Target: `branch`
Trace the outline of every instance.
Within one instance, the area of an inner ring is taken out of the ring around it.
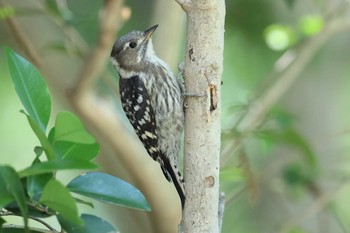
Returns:
[[[51,231],[49,232],[56,233],[60,233],[57,231],[47,223],[44,221],[38,218],[32,216],[28,216],[28,218],[37,222],[38,222],[43,225]],[[5,211],[0,211],[0,216],[12,216],[23,217],[23,216],[15,214],[11,212]],[[9,229],[10,228],[17,228],[17,227],[22,229],[24,227],[20,226],[7,225]],[[48,231],[44,231],[42,232],[46,232]],[[2,227],[6,227],[6,224],[5,226]],[[32,228],[31,228],[32,230],[34,229]]]
[[[151,232],[173,232],[177,231],[177,226],[180,221],[181,209],[180,201],[174,188],[165,178],[157,179],[156,183],[154,177],[163,177],[158,163],[152,160],[145,150],[141,143],[134,134],[130,134],[126,129],[119,118],[118,114],[114,111],[115,106],[107,101],[99,98],[94,91],[94,83],[104,69],[115,39],[114,33],[123,21],[119,18],[123,9],[121,1],[117,0],[107,0],[105,6],[101,21],[101,31],[97,46],[85,62],[80,72],[76,86],[67,93],[73,107],[88,129],[105,148],[117,156],[118,161],[125,171],[130,175],[131,183],[135,185],[145,196],[153,209],[147,216],[147,223],[151,224]],[[115,169],[118,165],[113,165]],[[177,197],[178,202],[174,201]]]
[[[105,68],[110,52],[112,46],[115,41],[115,33],[122,24],[123,20],[120,16],[122,15],[122,1],[118,0],[107,0],[101,16],[100,25],[100,33],[97,45],[90,56],[85,62],[81,71],[78,78],[78,82],[76,86],[74,91],[74,95],[77,95],[89,92],[94,87],[94,82],[99,76]]]
[[[5,20],[13,34],[20,46],[26,53],[27,54],[29,59],[34,63],[36,67],[40,68],[42,64],[42,60],[41,59],[30,40],[24,32],[23,34],[23,30],[21,27],[17,22],[17,20],[13,17],[9,17]],[[0,3],[0,7],[4,7],[4,5],[1,0]]]
[[[1,229],[13,229],[11,230],[5,230],[2,232],[25,232],[23,226],[19,226],[10,224],[4,224]],[[45,230],[31,227],[32,228],[28,228],[32,231],[29,232],[33,232],[50,233],[63,233],[61,232],[53,231],[49,230]]]
[[[148,213],[132,210],[123,210],[124,215],[132,216],[134,223],[147,232],[150,227],[149,232],[176,232],[181,218],[181,208],[180,201],[174,187],[164,177],[158,163],[157,163],[150,158],[142,145],[134,134],[130,134],[121,121],[117,112],[114,104],[105,99],[99,98],[94,89],[95,83],[105,68],[112,46],[115,41],[115,33],[120,26],[130,15],[130,10],[122,5],[122,0],[106,0],[103,11],[101,15],[101,32],[98,39],[98,43],[87,58],[80,71],[78,77],[76,84],[73,88],[69,88],[62,82],[61,73],[57,74],[51,70],[65,69],[64,65],[60,64],[47,62],[41,70],[45,69],[51,72],[45,77],[56,84],[52,87],[59,93],[65,93],[65,96],[86,127],[101,145],[102,149],[107,151],[114,156],[113,163],[106,164],[112,167],[110,171],[114,174],[122,175],[142,192],[152,207],[152,211]],[[69,32],[65,31],[66,36],[77,35],[72,27]],[[70,62],[70,58],[66,56],[66,63]],[[67,75],[75,74],[71,70]],[[75,80],[74,77],[69,77],[70,80]],[[159,179],[154,179],[154,177],[162,177]],[[32,43],[40,43],[33,40]]]

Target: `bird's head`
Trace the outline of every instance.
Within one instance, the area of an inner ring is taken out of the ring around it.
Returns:
[[[152,46],[151,36],[158,26],[156,25],[144,31],[133,31],[126,34],[120,37],[115,43],[111,52],[111,61],[115,68],[119,71],[121,70],[126,71],[136,72],[140,70],[147,65],[147,58],[151,59],[154,54],[153,45]]]

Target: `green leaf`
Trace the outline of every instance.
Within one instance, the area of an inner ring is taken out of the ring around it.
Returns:
[[[48,161],[53,160],[56,158],[53,148],[50,143],[47,137],[43,131],[42,131],[37,123],[31,116],[27,114],[23,111],[21,111],[22,113],[26,115],[28,121],[32,129],[38,138],[46,155]]]
[[[0,228],[1,230],[1,226],[6,222],[4,219],[0,217]]]
[[[82,224],[82,222],[80,218],[79,219],[78,211],[76,203],[74,199],[70,194],[67,188],[64,186],[59,182],[55,180],[50,180],[47,184],[44,189],[44,191],[41,197],[40,202],[46,205],[56,211],[67,219],[71,221],[76,224]]]
[[[2,177],[0,177],[0,209],[13,201],[14,201],[14,199],[7,189],[7,186],[5,180],[4,181]]]
[[[32,166],[25,169],[19,172],[20,177],[24,177],[29,176],[41,174],[52,172],[54,172],[58,170],[79,169],[95,169],[99,167],[95,164],[91,162],[82,160],[54,160],[52,161],[43,162],[41,163],[32,165]]]
[[[32,65],[25,59],[16,53],[10,48],[6,48],[9,70],[17,93],[22,103],[26,110],[33,119],[39,126],[40,129],[44,132],[46,132],[46,128],[50,117],[51,107],[51,102],[49,92],[45,82],[36,68]]]
[[[43,190],[47,183],[49,181],[54,178],[53,172],[49,172],[51,173],[47,173],[31,176],[27,177],[27,192],[31,199],[35,199],[39,197],[42,194]],[[39,159],[36,159],[33,164],[39,164],[41,163]]]
[[[60,158],[58,159],[79,160],[83,160],[90,161],[96,158],[99,152],[99,144],[96,143],[92,144],[83,144],[70,142],[66,142],[60,141],[55,144],[55,149],[56,155]]]
[[[55,153],[58,158],[61,159],[85,160],[89,161],[92,160],[97,157],[98,154],[100,149],[99,144],[95,143],[91,144],[85,144],[73,142],[63,141],[56,141],[55,143],[55,127],[53,127],[50,131],[48,136],[49,140],[54,146]]]
[[[294,146],[301,151],[304,158],[307,163],[311,168],[315,169],[317,164],[317,160],[315,155],[310,145],[309,144],[297,131],[290,127],[282,129],[280,131],[272,130],[264,130],[259,133],[259,136],[261,136],[265,139],[270,140],[272,140],[276,142],[281,142]]]
[[[91,144],[95,143],[95,140],[85,129],[79,118],[78,118],[73,114],[69,112],[59,112],[56,118],[55,129],[55,135],[54,140],[55,142],[60,141],[66,141],[79,143],[86,144]]]
[[[52,127],[49,132],[48,135],[48,139],[51,145],[54,145],[55,141],[54,143],[55,138],[54,140],[55,134],[55,127]]]
[[[286,182],[290,185],[295,186],[297,185],[306,186],[310,184],[314,178],[315,174],[313,173],[308,169],[304,166],[301,164],[295,163],[287,166],[283,171],[283,177]]]
[[[84,231],[81,232],[84,233],[93,233],[97,232],[102,233],[113,233],[113,232],[117,233],[118,231],[117,229],[108,222],[105,220],[93,215],[86,214],[82,214],[81,217],[83,219],[84,223]]]
[[[95,232],[102,233],[116,233],[119,231],[116,229],[109,223],[105,220],[93,215],[86,214],[82,214],[81,217],[84,223],[83,226],[77,225],[66,219],[59,215],[58,218],[59,223],[60,223],[64,230],[65,230],[69,233],[97,233]]]
[[[8,194],[12,194],[11,195],[18,205],[21,211],[22,217],[23,215],[24,223],[25,227],[27,228],[28,220],[28,211],[26,203],[25,193],[23,188],[19,177],[15,170],[11,167],[7,166],[0,166],[0,186],[6,185],[6,189]]]
[[[309,143],[295,130],[291,128],[284,130],[283,137],[286,142],[290,142],[293,145],[300,149],[303,153],[305,160],[311,167],[315,167],[317,163],[317,160],[315,155]]]
[[[117,205],[133,208],[150,211],[150,206],[141,192],[130,184],[118,178],[105,173],[97,172],[90,172],[79,176],[72,180],[67,186],[70,191],[104,202]]]

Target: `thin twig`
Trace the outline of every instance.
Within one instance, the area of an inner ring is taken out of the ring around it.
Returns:
[[[43,3],[36,0],[31,0],[29,1],[44,13],[48,14],[50,16],[50,21],[52,22],[60,28],[65,36],[67,37],[67,41],[69,41],[69,44],[75,52],[76,53],[80,54],[84,54],[88,51],[89,47],[89,46],[86,41],[82,38],[81,34],[71,25],[66,23],[62,18],[57,16],[53,14],[47,13],[47,9]]]
[[[75,90],[76,94],[84,93],[88,90],[92,89],[95,80],[102,74],[108,60],[111,48],[116,38],[115,33],[122,23],[121,13],[122,11],[122,1],[118,0],[107,0],[103,11],[101,15],[100,26],[100,34],[97,45],[88,59],[86,59],[85,63],[82,68],[78,78],[78,82]]]
[[[59,232],[49,225],[49,224],[42,220],[38,218],[32,216],[28,216],[28,218],[37,222],[38,222],[43,225],[51,231],[55,233],[59,233]],[[10,216],[23,217],[23,216],[16,214],[13,213],[8,211],[0,211],[0,216]]]
[[[36,67],[40,67],[42,63],[42,60],[38,54],[35,48],[28,37],[23,31],[23,30],[15,18],[11,16],[6,19],[6,23],[7,23],[15,38],[21,47],[27,54],[29,59],[34,63]],[[4,5],[1,0],[0,4],[0,8],[6,6]]]
[[[72,53],[71,50],[74,50],[73,54],[76,54],[73,56],[78,56],[78,58],[82,58],[82,55],[87,53],[89,50],[89,46],[88,44],[77,30],[76,28],[71,25],[66,23],[62,18],[51,14],[50,20],[61,29],[63,33],[67,38],[69,42],[69,47],[67,53],[70,54]],[[111,92],[118,93],[118,86],[115,81],[115,79],[107,70],[103,70],[105,71],[100,75],[101,80],[113,91]],[[121,14],[118,14],[121,19],[124,22],[129,19],[131,14],[131,10],[127,7],[123,6],[121,10]],[[43,12],[47,11],[43,5],[36,0],[31,0],[32,4],[34,5]],[[121,21],[119,20],[115,22],[115,26],[119,24],[119,29],[122,26],[118,23]]]

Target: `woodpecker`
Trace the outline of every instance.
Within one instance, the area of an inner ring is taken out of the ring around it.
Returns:
[[[184,181],[177,167],[181,137],[184,119],[182,94],[183,90],[182,83],[174,75],[167,64],[155,55],[151,37],[158,26],[158,24],[144,31],[132,31],[120,37],[115,43],[111,52],[111,62],[119,74],[120,80],[119,79],[120,95],[123,109],[140,140],[151,157],[159,163],[165,177],[169,182],[173,182],[181,200],[182,207],[184,207],[185,198],[185,194],[183,186]]]

